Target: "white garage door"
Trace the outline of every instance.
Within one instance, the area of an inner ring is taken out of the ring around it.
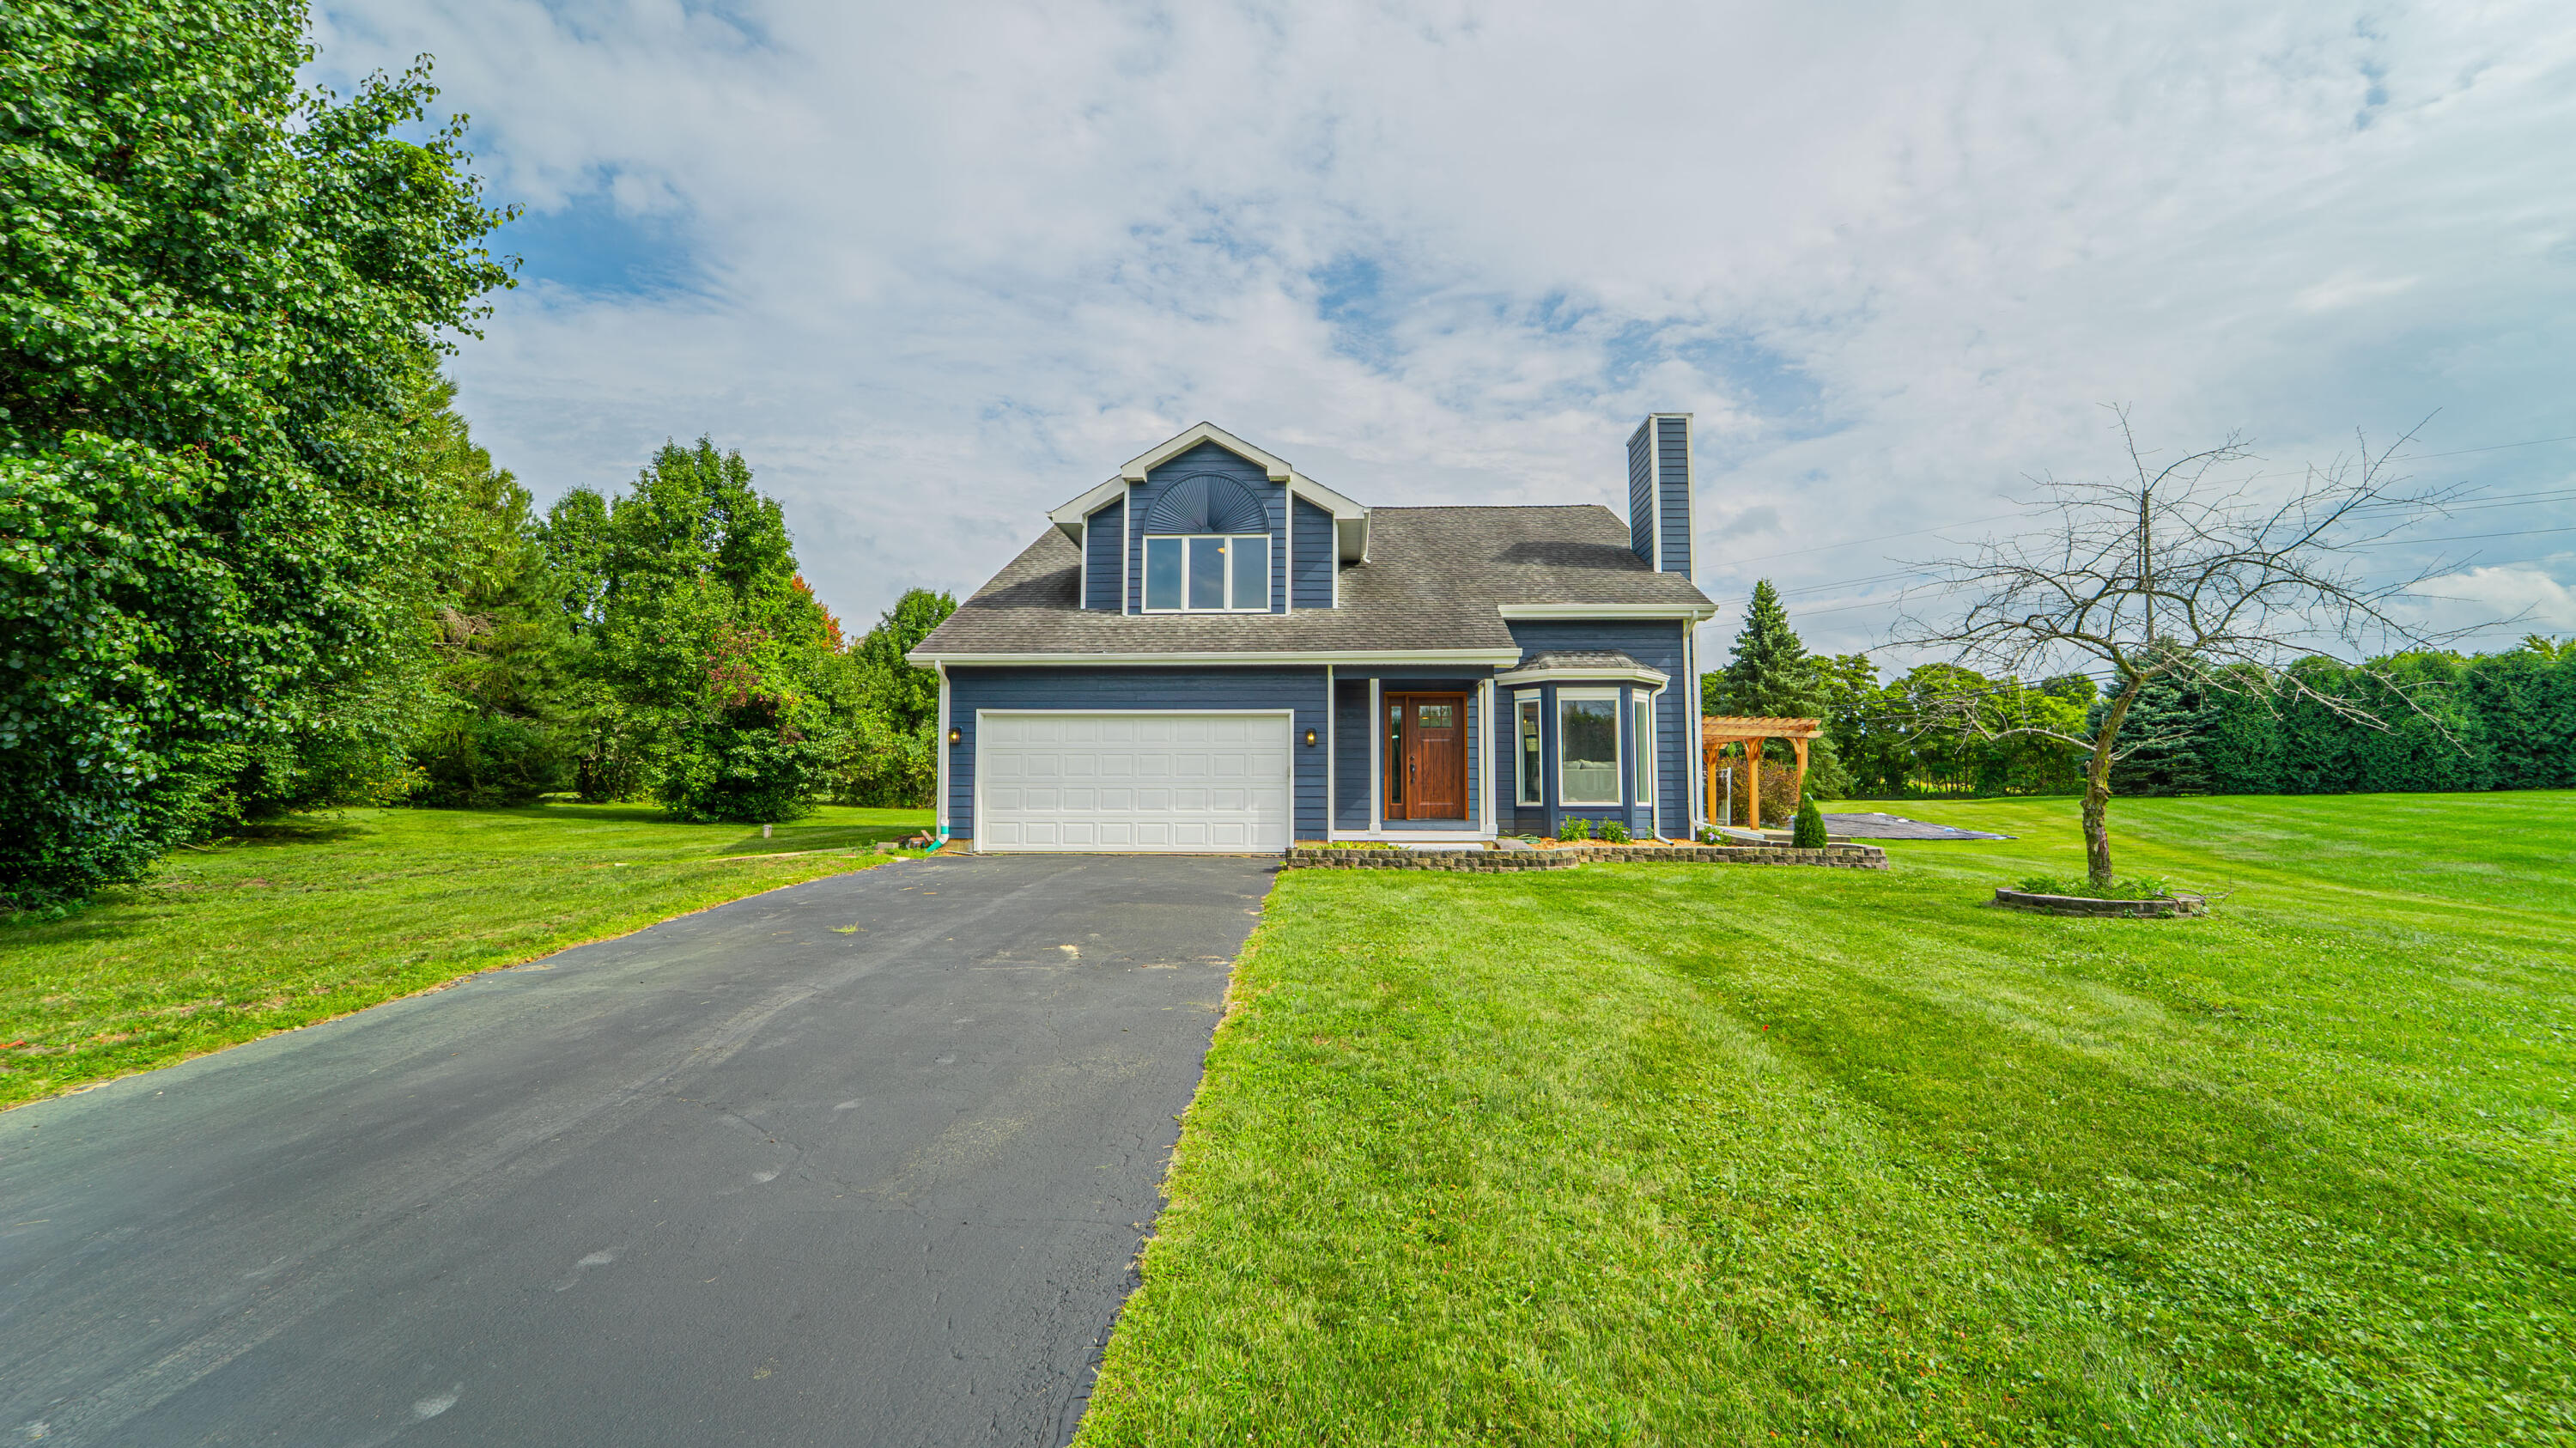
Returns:
[[[1031,712],[978,714],[976,848],[991,851],[1283,852],[1291,843],[1291,721],[1286,715]]]

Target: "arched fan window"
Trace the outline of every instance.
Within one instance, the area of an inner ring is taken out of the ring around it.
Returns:
[[[1167,488],[1143,519],[1146,611],[1267,611],[1270,605],[1270,538],[1268,513],[1259,494],[1240,481],[1219,475],[1203,474],[1182,478]]]

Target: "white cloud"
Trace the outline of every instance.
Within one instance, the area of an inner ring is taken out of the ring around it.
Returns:
[[[540,491],[620,483],[664,435],[713,431],[787,500],[810,578],[860,621],[912,582],[970,590],[1042,526],[1037,515],[1175,429],[1210,417],[1364,500],[1614,500],[1621,439],[1650,407],[1699,414],[1706,588],[1738,596],[1758,565],[1820,600],[1931,541],[1789,551],[1990,514],[2029,472],[2098,472],[2114,460],[2096,403],[2130,401],[2151,438],[2193,445],[2240,426],[2289,459],[2444,408],[2425,452],[2576,433],[2566,397],[2576,299],[2576,203],[2560,176],[2576,89],[2576,18],[2560,6],[2061,7],[1476,6],[1463,4],[845,6],[362,0],[321,22],[326,67],[360,71],[431,50],[501,199],[651,222],[691,262],[685,289],[603,290],[540,282],[515,293],[457,367],[478,433]],[[2505,483],[2576,456],[2565,446],[2477,455],[2462,478]],[[1854,608],[1815,619],[1809,642],[1842,649],[1871,641],[1886,613]],[[1755,543],[1717,530],[1729,516],[1775,522]]]
[[[2553,558],[2515,565],[2477,567],[2426,581],[2419,592],[2436,603],[2436,614],[2456,626],[2471,626],[2498,619],[2506,622],[2482,635],[2474,647],[2494,649],[2521,633],[2576,633],[2576,589],[2566,580],[2576,576],[2576,554],[2560,553]]]

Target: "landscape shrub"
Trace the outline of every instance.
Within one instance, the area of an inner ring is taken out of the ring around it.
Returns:
[[[1820,808],[1814,800],[1808,800],[1798,811],[1793,821],[1792,842],[1794,847],[1804,849],[1822,849],[1828,842],[1828,830]]]
[[[840,758],[832,773],[830,791],[836,803],[868,807],[924,807],[932,803],[937,768],[936,721],[925,721],[910,729],[899,729],[883,713],[865,708],[854,715],[842,744]]]
[[[1592,836],[1592,823],[1587,817],[1568,815],[1561,821],[1558,832],[1558,839],[1566,841],[1580,841],[1589,840]]]
[[[1632,837],[1628,826],[1622,821],[1613,819],[1605,821],[1601,824],[1599,833],[1602,840],[1611,843],[1629,843]]]
[[[1766,756],[1760,768],[1761,817],[1766,827],[1776,827],[1793,816],[1801,802],[1793,761],[1772,759]],[[1727,782],[1732,796],[1732,823],[1742,827],[1752,818],[1750,781],[1743,760],[1737,759],[1720,767],[1732,770]]]

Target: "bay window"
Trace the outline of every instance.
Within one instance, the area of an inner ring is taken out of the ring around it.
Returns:
[[[1560,689],[1558,739],[1559,803],[1566,805],[1618,805],[1621,801],[1619,704],[1616,690],[1580,691]]]
[[[1527,806],[1541,805],[1544,799],[1541,735],[1542,703],[1536,694],[1525,694],[1517,697],[1515,708],[1517,748],[1517,803]]]

